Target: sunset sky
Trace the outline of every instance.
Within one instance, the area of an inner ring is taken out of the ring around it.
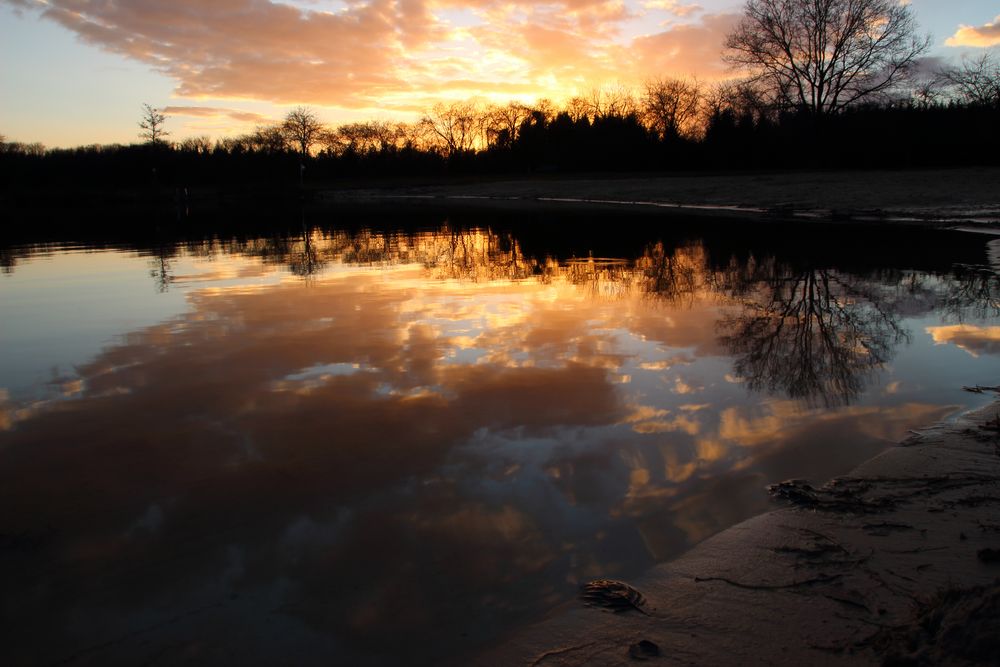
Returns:
[[[564,0],[560,2],[530,2],[521,0],[139,0],[0,0],[0,132],[10,140],[40,141],[50,146],[136,141],[142,102],[167,110],[173,139],[194,135],[224,136],[282,116],[292,105],[310,105],[329,124],[374,117],[412,120],[435,101],[478,96],[493,101],[551,99],[558,101],[604,83],[634,85],[651,76],[726,77],[726,70],[719,58],[722,39],[739,15],[741,0]],[[910,0],[922,30],[933,35],[932,57],[950,59],[1000,45],[1000,0]]]

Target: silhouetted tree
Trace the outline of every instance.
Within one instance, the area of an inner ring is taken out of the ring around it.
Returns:
[[[929,38],[917,38],[912,8],[899,0],[747,0],[741,22],[726,38],[724,58],[732,65],[749,71],[758,80],[766,81],[776,91],[780,91],[789,104],[818,115],[838,112],[851,104],[887,90],[905,76],[916,60],[929,46]]]
[[[643,114],[648,126],[662,138],[673,138],[692,133],[697,124],[699,109],[701,102],[701,89],[697,80],[686,80],[674,78],[662,78],[646,81],[642,100]]]
[[[527,119],[531,112],[531,108],[521,103],[512,101],[504,106],[490,106],[486,112],[486,140],[489,147],[510,148],[517,139],[519,127]]]
[[[212,142],[210,137],[206,136],[184,138],[176,147],[181,151],[198,154],[208,154],[212,148]]]
[[[305,157],[309,156],[312,148],[319,140],[321,135],[325,130],[324,126],[312,110],[301,106],[295,108],[286,115],[280,128],[288,143],[296,147],[300,156]]]
[[[331,132],[325,134],[321,140],[327,150],[336,155],[341,155],[348,152],[364,155],[375,153],[384,153],[400,149],[406,142],[409,132],[406,124],[383,121],[367,121],[342,125]]]
[[[138,135],[142,138],[146,139],[149,144],[157,144],[162,143],[164,138],[170,134],[163,128],[167,117],[161,112],[148,104],[144,103],[142,117],[138,125],[143,131]]]
[[[989,106],[1000,106],[1000,61],[990,52],[986,52],[978,57],[964,60],[958,66],[948,67],[942,70],[939,79],[944,86],[954,91],[958,98],[967,103]]]
[[[289,148],[289,143],[288,135],[284,126],[269,125],[265,126],[259,126],[251,133],[242,138],[250,151],[268,154],[285,153]]]
[[[617,85],[593,88],[585,99],[587,113],[591,121],[606,118],[626,118],[632,116],[638,116],[639,110],[639,105],[631,90],[621,84]]]
[[[776,101],[767,89],[753,81],[747,80],[718,81],[703,95],[703,108],[706,115],[706,124],[714,117],[728,112],[734,118],[753,124],[758,124],[767,119],[771,119],[775,114]]]
[[[449,158],[463,152],[471,151],[476,147],[484,128],[483,115],[473,102],[454,102],[450,104],[437,104],[421,119],[421,124]]]

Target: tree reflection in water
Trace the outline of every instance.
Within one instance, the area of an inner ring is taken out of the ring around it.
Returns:
[[[869,377],[892,358],[898,344],[908,340],[908,334],[899,326],[899,318],[876,284],[831,270],[783,270],[768,261],[765,277],[748,288],[740,283],[735,286],[737,308],[719,320],[720,340],[734,357],[734,374],[744,380],[750,389],[782,394],[811,403],[819,401],[827,405],[848,404],[865,390]]]
[[[199,639],[227,652],[234,644],[226,628],[248,627],[243,657],[287,659],[286,646],[337,660],[392,653],[390,636],[422,662],[455,651],[454,637],[469,631],[471,646],[576,594],[573,583],[604,575],[624,579],[766,506],[765,481],[839,473],[917,424],[937,419],[954,409],[946,393],[868,393],[851,408],[801,410],[801,402],[831,405],[852,401],[890,360],[919,316],[944,310],[957,320],[997,312],[997,275],[979,265],[839,264],[835,252],[803,259],[792,246],[697,240],[636,241],[642,256],[616,259],[630,250],[573,239],[574,250],[554,251],[528,236],[439,226],[430,232],[325,229],[296,223],[293,234],[141,246],[158,288],[187,291],[184,310],[127,334],[83,364],[52,400],[21,405],[0,395],[1,485],[18,511],[6,517],[0,532],[38,551],[9,549],[5,592],[16,612],[10,635],[26,651],[43,646],[59,659],[59,642],[76,647],[124,636],[148,618],[174,618],[224,598],[226,604],[197,619]],[[933,339],[965,347],[954,355],[998,354],[1000,327],[937,327]],[[799,401],[760,401],[722,378],[739,374],[747,388],[795,397]],[[20,250],[0,255],[13,274]],[[141,635],[160,651],[164,635]],[[920,374],[893,372],[905,384]]]
[[[709,274],[705,249],[701,244],[692,244],[668,251],[661,242],[647,246],[643,256],[636,261],[636,270],[641,274],[643,290],[674,305],[691,307],[694,303],[699,291],[706,287],[706,279]]]
[[[954,318],[961,321],[967,318],[984,319],[1000,317],[1000,277],[993,268],[985,265],[957,265],[955,269],[955,279],[950,281],[945,298],[945,310]]]
[[[311,279],[332,265],[388,266],[422,264],[429,279],[479,282],[536,279],[546,284],[561,279],[588,291],[595,298],[620,298],[638,292],[677,307],[692,307],[701,299],[717,299],[726,307],[717,325],[719,340],[733,356],[733,373],[751,389],[827,406],[849,404],[863,392],[875,373],[893,358],[897,346],[910,338],[900,326],[899,304],[905,302],[905,310],[943,308],[954,320],[1000,316],[1000,281],[994,269],[984,265],[957,265],[948,275],[933,275],[910,271],[848,272],[829,267],[793,265],[774,256],[714,258],[702,242],[686,242],[670,247],[662,242],[650,243],[637,259],[528,257],[512,234],[497,234],[488,229],[454,229],[447,226],[428,232],[322,231],[302,223],[302,235],[247,239],[217,240],[200,248],[205,253],[223,252],[261,258],[266,264],[283,266],[294,275]],[[154,255],[160,260],[153,276],[161,292],[170,286],[169,258],[177,253],[160,247]]]

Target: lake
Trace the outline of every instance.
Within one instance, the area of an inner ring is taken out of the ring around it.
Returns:
[[[633,578],[715,533],[772,507],[765,486],[792,477],[824,483],[936,421],[987,403],[992,396],[962,390],[1000,381],[1000,284],[995,270],[996,236],[927,229],[598,214],[401,210],[293,213],[236,233],[224,225],[100,235],[82,227],[64,238],[6,244],[0,251],[0,576],[5,663],[422,664],[456,661],[489,647],[576,597],[580,584],[596,577]]]

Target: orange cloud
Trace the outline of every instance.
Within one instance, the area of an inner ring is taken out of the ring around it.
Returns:
[[[949,46],[956,47],[968,46],[985,48],[1000,45],[1000,15],[991,22],[980,26],[961,25],[954,35],[948,38],[945,43]]]
[[[662,10],[678,16],[684,17],[689,16],[703,10],[700,5],[683,3],[679,0],[645,0],[641,5],[648,10]]]
[[[257,113],[238,110],[213,107],[185,106],[167,106],[160,110],[163,114],[175,116],[184,116],[204,118],[227,118],[242,122],[264,122],[270,120],[267,116]]]
[[[925,330],[932,336],[935,343],[940,345],[950,343],[976,357],[982,354],[1000,354],[1000,326],[981,327],[970,325],[952,325],[948,326],[929,327]]]
[[[414,101],[440,96],[465,97],[480,95],[504,100],[511,96],[564,98],[607,82],[638,83],[647,78],[667,74],[713,77],[726,73],[719,58],[723,36],[735,21],[735,15],[718,14],[635,38],[625,36],[625,25],[652,8],[687,17],[699,9],[694,5],[662,1],[628,4],[623,0],[563,0],[542,3],[523,0],[376,0],[344,3],[341,8],[328,11],[265,0],[230,0],[224,3],[206,3],[195,0],[137,0],[123,4],[88,0],[5,0],[21,9],[32,8],[96,47],[145,64],[176,81],[176,95],[196,99],[251,99],[283,104],[316,104],[351,109],[413,109]]]
[[[737,23],[740,15],[727,13],[704,16],[700,23],[679,25],[659,33],[637,38],[632,46],[637,59],[636,71],[680,75],[691,74],[706,78],[715,79],[727,77],[730,72],[720,58],[725,37]]]

